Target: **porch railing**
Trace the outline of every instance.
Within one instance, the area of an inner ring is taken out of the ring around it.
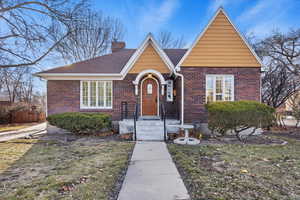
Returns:
[[[138,118],[139,113],[138,110],[139,106],[137,102],[135,105],[134,118],[134,129],[133,140],[136,141],[137,140],[136,133],[137,135],[137,131],[135,130],[137,130],[136,125]]]
[[[164,140],[166,141],[167,130],[166,127],[166,112],[164,103],[161,103],[160,106],[160,117],[163,122],[164,130]]]

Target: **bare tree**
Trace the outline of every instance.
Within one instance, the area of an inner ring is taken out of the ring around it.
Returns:
[[[262,101],[267,104],[275,108],[277,108],[280,106],[299,89],[300,85],[299,77],[292,73],[286,68],[282,65],[275,65],[269,64],[269,66],[267,70],[263,75],[262,80]]]
[[[264,72],[262,76],[262,101],[267,104],[275,108],[277,108],[287,101],[286,100],[298,90],[300,86],[299,66],[300,60],[300,29],[296,31],[291,31],[285,34],[281,33],[278,31],[274,31],[272,35],[260,41],[254,43],[253,36],[251,41],[251,43],[257,53],[264,63]]]
[[[32,0],[34,1],[26,0],[0,0],[0,22],[1,26],[0,37],[0,68],[29,66],[36,64],[44,58],[72,31],[68,25],[69,21],[76,20],[78,16],[80,16],[86,5],[86,0],[81,0],[76,3],[72,0]],[[55,30],[63,30],[61,37],[53,39],[51,36]]]
[[[184,47],[186,43],[185,44],[184,38],[185,37],[181,36],[177,38],[174,37],[171,32],[167,31],[162,31],[158,34],[157,39],[157,40],[161,47],[165,49],[172,48],[182,48]]]
[[[4,68],[0,69],[0,77],[2,81],[3,79],[3,90],[7,92],[9,97],[10,102],[14,103],[18,101],[29,103],[31,102],[33,93],[33,78],[31,74],[32,72],[32,68],[14,67],[16,68]]]
[[[110,50],[111,42],[122,39],[124,32],[123,24],[118,19],[108,16],[104,16],[101,12],[97,12],[87,9],[85,13],[82,13],[81,20],[77,21],[71,21],[69,25],[74,31],[70,33],[67,37],[63,39],[59,45],[57,45],[56,50],[62,57],[66,62],[74,62],[88,59],[105,54]]]
[[[296,29],[298,30],[292,30],[289,32],[285,34],[278,31],[273,32],[273,34],[269,37],[261,41],[258,45],[256,49],[261,56],[262,57],[269,60],[272,60],[273,63],[278,63],[276,64],[281,65],[286,68],[291,72],[297,75],[299,75],[300,69],[300,29]]]

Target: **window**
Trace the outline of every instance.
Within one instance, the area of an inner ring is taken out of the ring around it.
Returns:
[[[147,87],[147,94],[152,94],[152,84],[148,84]]]
[[[107,109],[112,108],[112,81],[81,81],[81,92],[80,90],[81,95],[80,104],[81,104],[81,108],[109,108]]]
[[[233,101],[234,99],[234,76],[232,75],[207,75],[206,78],[206,102],[219,101]]]

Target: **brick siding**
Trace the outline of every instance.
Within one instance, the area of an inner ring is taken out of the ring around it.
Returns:
[[[228,68],[196,67],[182,67],[181,72],[184,76],[185,92],[185,96],[184,103],[185,107],[184,114],[184,118],[185,122],[207,122],[207,113],[204,108],[205,102],[205,92],[206,74],[227,74],[234,75],[234,100],[251,100],[260,101],[260,68],[240,68]]]
[[[49,80],[47,83],[47,93],[48,115],[57,113],[70,112],[100,112],[104,113],[111,114],[113,120],[121,120],[121,102],[124,101],[128,103],[128,110],[129,115],[132,115],[134,111],[134,106],[136,102],[140,103],[139,96],[134,96],[134,86],[132,81],[136,78],[137,74],[128,74],[124,80],[117,80],[113,81],[113,109],[80,109],[80,80]],[[177,104],[175,100],[174,103],[166,103],[166,106],[173,118],[177,115],[173,112],[176,110]],[[164,75],[166,79],[169,75]],[[161,102],[165,96],[161,97]],[[158,91],[161,92],[161,90]]]

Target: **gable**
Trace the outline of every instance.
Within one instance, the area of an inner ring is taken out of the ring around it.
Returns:
[[[171,71],[154,48],[152,42],[149,42],[145,49],[141,54],[132,67],[128,73],[139,73],[144,70],[151,69],[153,69],[158,71],[161,73],[168,73]]]
[[[233,25],[229,20],[223,10],[220,10],[215,17],[208,27],[196,42],[192,48],[183,59],[181,66],[204,67],[260,67],[261,65],[255,55],[247,45],[241,36],[237,31]]]

